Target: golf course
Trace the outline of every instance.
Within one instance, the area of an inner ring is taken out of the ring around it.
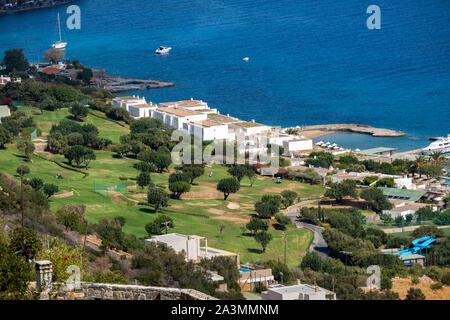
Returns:
[[[241,182],[240,190],[224,201],[223,196],[216,188],[218,181],[229,176],[226,167],[219,165],[206,166],[204,175],[195,180],[190,192],[183,194],[181,199],[170,199],[168,206],[155,213],[154,208],[147,205],[147,190],[136,185],[136,178],[139,173],[133,166],[139,160],[119,157],[113,152],[107,150],[95,151],[96,159],[90,163],[89,169],[70,170],[64,155],[36,151],[32,158],[32,162],[28,161],[22,152],[17,149],[17,144],[13,142],[0,151],[0,170],[19,179],[15,169],[21,165],[29,166],[31,172],[27,178],[40,178],[46,183],[50,183],[58,186],[59,192],[50,199],[50,208],[54,213],[66,204],[85,204],[88,223],[95,223],[103,219],[110,219],[120,216],[125,218],[124,232],[133,234],[142,239],[149,237],[144,226],[163,213],[174,220],[174,227],[169,232],[207,237],[209,246],[238,253],[242,263],[256,263],[272,259],[281,261],[284,257],[284,233],[272,226],[277,222],[272,220],[268,231],[272,234],[273,238],[264,252],[245,227],[255,213],[254,205],[265,194],[279,194],[284,190],[295,191],[302,200],[319,198],[324,192],[323,186],[306,184],[293,181],[284,181],[279,185],[269,177],[257,177],[252,187],[248,178],[244,177]],[[295,267],[300,264],[302,256],[306,253],[313,236],[312,232],[289,225],[286,230],[286,245],[287,263],[289,267]],[[99,130],[99,137],[111,140],[113,144],[119,143],[120,137],[129,133],[129,127],[125,123],[110,120],[101,112],[92,110],[82,122],[95,125]],[[40,112],[37,108],[23,106],[19,108],[33,118],[41,137],[47,136],[53,124],[71,116],[67,109]],[[167,190],[169,174],[175,172],[173,164],[166,173],[151,173],[151,183]],[[121,193],[113,190],[100,193],[95,191],[94,184],[110,185],[126,183],[126,193]]]

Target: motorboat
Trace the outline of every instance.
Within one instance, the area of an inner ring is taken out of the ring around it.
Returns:
[[[443,137],[438,140],[433,142],[428,146],[427,147],[422,149],[422,153],[425,154],[430,154],[437,151],[444,153],[450,153],[450,134],[446,137],[448,138]]]
[[[249,57],[245,57],[244,56],[243,61],[247,62],[251,59]]]
[[[169,47],[160,46],[155,52],[157,53],[155,54],[161,54],[159,55],[168,54],[171,50],[173,48]]]

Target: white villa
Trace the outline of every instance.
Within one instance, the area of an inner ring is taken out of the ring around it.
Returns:
[[[207,238],[194,235],[190,236],[176,233],[166,234],[167,235],[154,236],[149,239],[145,239],[145,246],[154,243],[165,245],[173,249],[177,253],[182,253],[186,256],[186,261],[191,261],[198,263],[203,258],[210,259],[217,256],[223,256],[230,257],[236,260],[236,263],[239,267],[239,256],[238,254],[218,249],[208,247]],[[201,248],[201,241],[204,241],[205,246]]]
[[[228,125],[218,123],[213,121],[207,120],[201,121],[196,121],[185,123],[183,125],[183,129],[190,134],[192,134],[201,137],[203,141],[208,140],[233,140],[234,136],[229,134],[229,130]]]
[[[117,107],[123,108],[129,112],[129,110],[130,106],[137,105],[141,105],[148,104],[144,96],[143,98],[132,96],[134,97],[117,97],[112,100],[112,106]]]
[[[429,205],[427,204],[401,200],[391,199],[390,202],[393,203],[394,207],[392,209],[388,210],[383,210],[382,213],[384,214],[388,214],[394,219],[400,216],[404,217],[405,219],[407,215],[415,215],[416,211],[424,207],[428,207]],[[435,213],[437,211],[437,207],[433,205],[432,209]]]
[[[413,178],[409,177],[405,175],[404,177],[394,179],[395,187],[400,189],[404,188],[412,190],[416,190],[416,186],[413,182]]]
[[[289,286],[277,285],[269,286],[268,290],[261,293],[262,300],[327,300],[336,300],[336,294],[333,292],[323,288],[317,286],[306,284],[300,284]]]
[[[291,154],[295,152],[300,151],[313,150],[313,141],[310,139],[294,137],[294,139],[292,140],[283,141],[283,148],[285,149],[285,153],[287,154]]]

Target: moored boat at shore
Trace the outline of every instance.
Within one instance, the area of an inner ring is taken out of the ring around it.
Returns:
[[[425,154],[429,154],[438,151],[444,153],[450,153],[450,133],[446,138],[442,138],[438,140],[433,142],[428,146],[427,147],[422,149],[422,153]]]

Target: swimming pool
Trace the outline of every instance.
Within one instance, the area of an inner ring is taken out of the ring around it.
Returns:
[[[446,185],[450,185],[450,178],[442,177],[440,177],[439,180],[440,180],[442,184]]]
[[[244,268],[240,268],[240,272],[251,272],[251,270]]]

